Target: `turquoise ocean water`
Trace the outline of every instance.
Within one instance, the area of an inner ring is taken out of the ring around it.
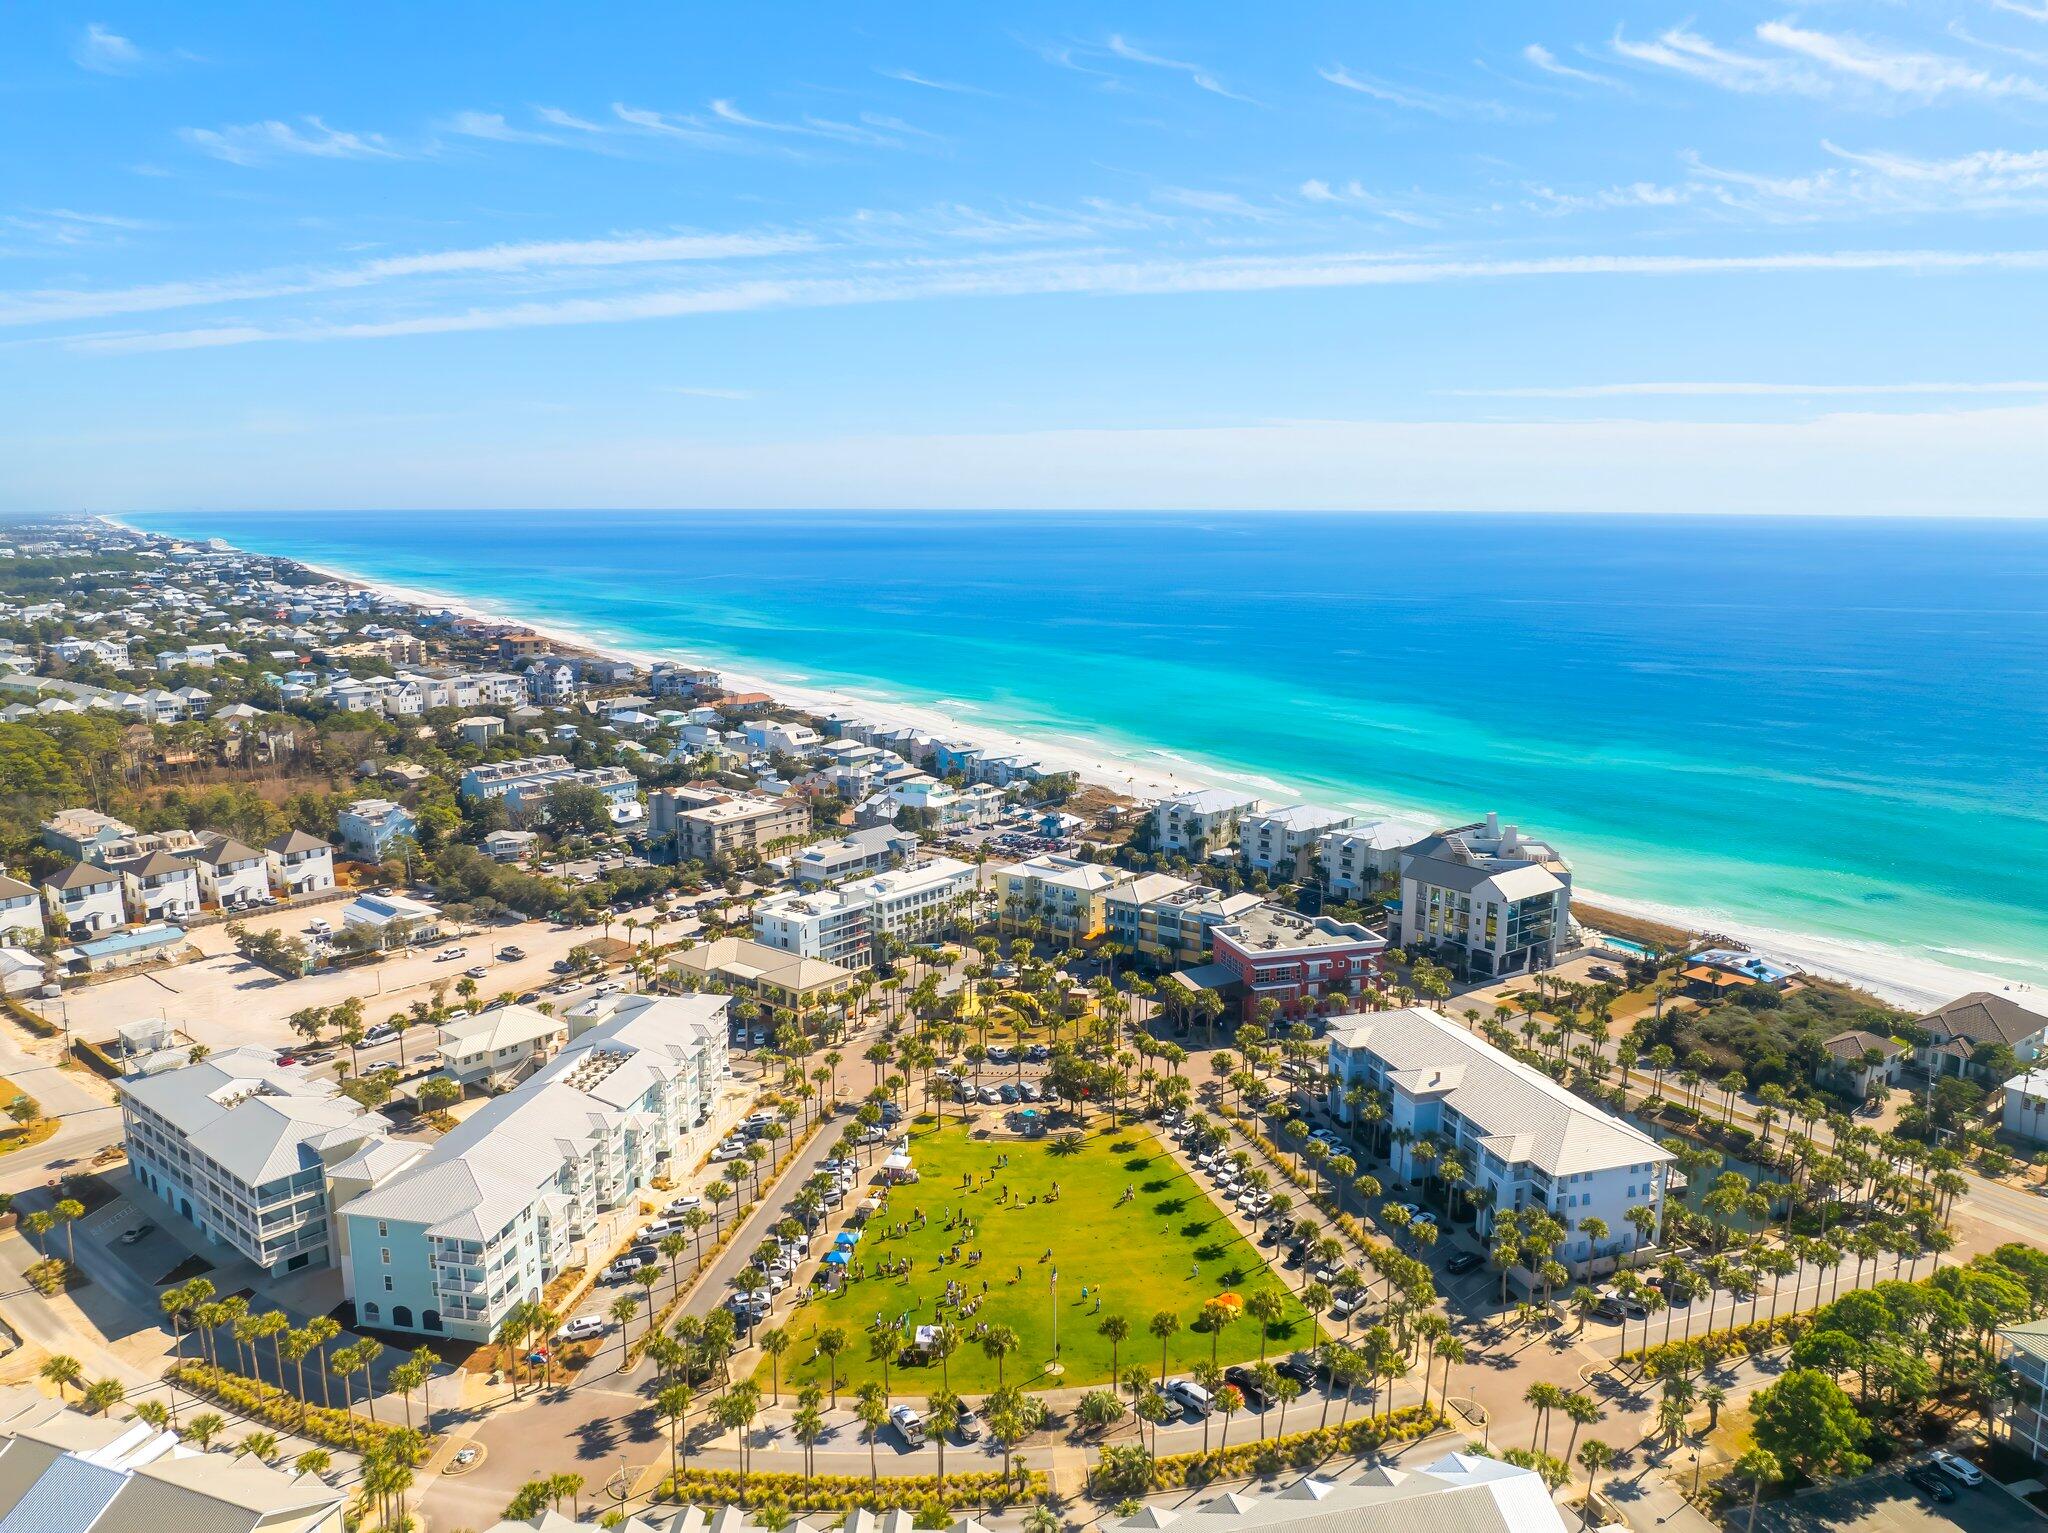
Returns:
[[[382,512],[136,515],[136,525],[298,557],[626,644],[926,705],[1020,736],[1086,744],[1145,765],[1224,771],[1281,796],[1471,817],[1491,809],[1564,845],[1583,885],[1618,897],[2048,982],[2048,688],[2048,527],[2023,523],[1635,518],[1208,515]]]

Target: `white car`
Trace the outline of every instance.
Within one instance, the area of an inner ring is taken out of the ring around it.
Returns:
[[[446,962],[459,960],[467,956],[466,947],[452,946],[442,950],[437,956],[436,962]]]
[[[671,1217],[679,1216],[701,1206],[703,1200],[697,1195],[684,1195],[671,1200],[664,1209],[664,1214]]]
[[[1983,1484],[1984,1476],[1979,1467],[1956,1454],[1943,1450],[1939,1450],[1930,1455],[1933,1465],[1947,1475],[1962,1484],[1973,1487]]]
[[[572,1342],[592,1339],[605,1335],[609,1324],[605,1317],[598,1315],[584,1315],[573,1319],[563,1326],[557,1334],[557,1341]]]

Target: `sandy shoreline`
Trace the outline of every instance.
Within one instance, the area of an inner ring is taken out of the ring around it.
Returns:
[[[567,646],[649,667],[660,661],[716,669],[735,690],[768,692],[780,702],[813,714],[846,713],[1003,753],[1020,753],[1087,782],[1141,798],[1155,798],[1199,788],[1231,786],[1280,803],[1299,797],[1285,783],[1259,774],[1234,774],[1228,768],[1161,751],[1173,766],[1153,765],[1113,751],[1087,748],[1057,737],[1025,738],[928,706],[756,670],[716,655],[643,648],[619,637],[480,605],[475,600],[282,555],[267,555],[284,559],[324,578],[373,590],[423,609],[448,611],[486,622],[522,627]],[[1931,1009],[1973,989],[2029,991],[2032,987],[1881,944],[1782,930],[1742,918],[1739,913],[1677,906],[1607,894],[1590,885],[1574,889],[1589,904],[1688,931],[1712,933],[1790,961],[1809,972],[1857,986],[1904,1008]],[[1343,807],[1395,819],[1416,820],[1415,812],[1347,797]],[[2048,1010],[2048,993],[2034,991],[2043,1010]],[[144,534],[109,516],[101,520]]]

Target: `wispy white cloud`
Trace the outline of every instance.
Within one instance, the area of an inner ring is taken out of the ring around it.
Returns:
[[[987,97],[995,94],[980,87],[960,82],[940,79],[920,74],[909,69],[876,67],[875,72],[882,77],[944,93]]]
[[[68,248],[124,243],[130,234],[158,229],[163,225],[151,220],[62,208],[31,207],[0,217],[0,226],[30,236],[43,245]]]
[[[88,24],[74,44],[72,57],[79,66],[93,72],[117,75],[131,73],[144,67],[148,61],[142,49],[128,38],[97,22]]]
[[[1845,34],[1823,32],[1781,21],[1763,23],[1756,29],[1759,39],[1816,62],[1836,74],[1890,93],[1928,98],[1957,93],[1999,98],[2010,97],[2035,101],[2048,100],[2048,87],[2026,76],[1993,72],[1947,55],[1893,46]]]
[[[1547,48],[1540,44],[1530,43],[1523,49],[1522,56],[1526,62],[1541,72],[1566,79],[1618,89],[1622,88],[1621,82],[1599,73],[1563,63]]]
[[[1693,188],[1643,180],[1583,193],[1561,192],[1546,185],[1536,184],[1528,188],[1533,209],[1547,215],[1593,211],[1677,207],[1693,199]]]
[[[1392,221],[1419,228],[1436,228],[1442,223],[1439,218],[1373,193],[1356,178],[1338,185],[1321,178],[1309,178],[1297,187],[1297,196],[1312,204],[1357,208]]]
[[[237,165],[254,166],[290,156],[336,159],[395,159],[405,157],[380,135],[355,133],[331,128],[320,117],[308,115],[295,124],[276,119],[216,129],[185,128],[180,135],[205,153]]]
[[[1199,89],[1224,98],[1248,104],[1257,104],[1249,97],[1229,89],[1204,66],[1159,55],[1140,48],[1117,34],[1112,34],[1105,45],[1109,53],[1128,62],[1183,74]]]
[[[196,330],[87,335],[68,338],[75,349],[102,352],[166,351],[271,342],[321,342],[659,320],[706,314],[1061,293],[1105,297],[1356,288],[1484,281],[1838,272],[1953,273],[2048,270],[2048,249],[2000,251],[1882,250],[1783,252],[1749,256],[1601,255],[1469,260],[1399,257],[1380,252],[1190,259],[1047,255],[1040,260],[993,263],[920,262],[900,271],[881,270],[819,276],[777,276],[708,285],[466,308],[358,321],[314,321],[272,326],[229,325]]]
[[[1623,397],[1672,397],[1676,398],[1747,397],[1766,398],[1996,396],[2048,396],[2048,381],[2009,381],[1925,381],[1854,383],[1816,383],[1740,381],[1648,381],[1575,385],[1444,389],[1436,392],[1453,397],[1549,399],[1603,399]]]
[[[1746,93],[1788,93],[1821,96],[1828,91],[1828,81],[1816,70],[1780,57],[1751,54],[1723,47],[1682,25],[1665,30],[1653,40],[1633,40],[1616,31],[1609,44],[1618,57],[1637,64],[1670,70],[1731,91]]]
[[[512,125],[501,113],[472,111],[457,112],[442,125],[446,131],[463,136],[499,142],[556,145],[563,142],[558,136]]]
[[[1253,203],[1236,192],[1167,186],[1155,189],[1152,195],[1158,201],[1200,213],[1220,215],[1257,222],[1269,221],[1277,216],[1274,208]]]
[[[1319,69],[1318,73],[1329,83],[1387,104],[1450,119],[1470,119],[1500,121],[1525,120],[1527,114],[1496,100],[1448,95],[1392,83],[1338,65]]]
[[[380,257],[341,267],[290,272],[249,273],[196,282],[163,283],[107,290],[46,289],[0,294],[0,326],[41,325],[369,288],[382,283],[411,278],[585,270],[671,263],[736,260],[809,251],[819,247],[812,234],[771,232],[735,234],[652,234],[569,241],[527,242]]]
[[[731,99],[715,99],[710,104],[712,114],[723,123],[762,132],[832,140],[857,146],[898,148],[903,146],[900,128],[895,134],[878,130],[872,125],[847,123],[806,114],[798,121],[784,121],[759,118],[743,112]],[[922,134],[920,130],[903,125],[911,134]]]
[[[2048,3],[2042,3],[2042,0],[1990,0],[1994,8],[2011,13],[2021,15],[2035,21],[2048,23]]]

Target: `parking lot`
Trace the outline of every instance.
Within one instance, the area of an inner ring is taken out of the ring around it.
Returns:
[[[1835,1530],[1854,1529],[1861,1533],[2017,1533],[2037,1533],[2043,1520],[2039,1513],[1989,1481],[1976,1488],[1957,1486],[1953,1502],[1938,1503],[1909,1483],[1901,1469],[1759,1507],[1756,1522],[1757,1533],[1831,1533]],[[1731,1525],[1746,1524],[1746,1515],[1731,1520]]]

